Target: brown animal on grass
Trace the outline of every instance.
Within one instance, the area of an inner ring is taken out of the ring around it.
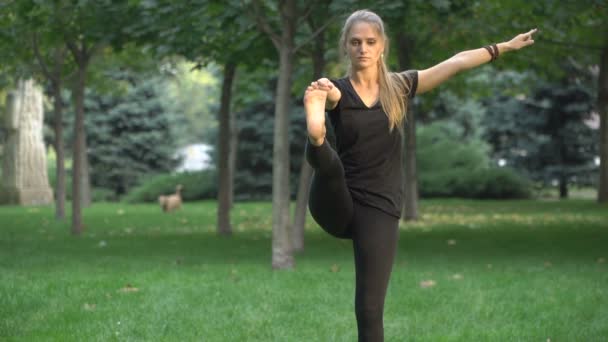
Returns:
[[[176,185],[176,192],[173,194],[165,196],[162,195],[158,197],[159,204],[164,212],[171,212],[181,207],[182,201],[181,193],[182,187],[181,185]]]

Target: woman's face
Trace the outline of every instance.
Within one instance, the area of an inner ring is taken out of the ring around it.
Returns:
[[[382,55],[384,48],[384,42],[382,36],[380,36],[374,26],[370,23],[359,21],[352,26],[347,38],[346,45],[346,49],[352,64],[353,69],[359,70],[378,66],[378,62]]]

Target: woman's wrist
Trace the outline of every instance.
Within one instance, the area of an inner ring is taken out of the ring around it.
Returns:
[[[340,92],[335,86],[327,92],[327,100],[334,102],[338,99],[340,95]]]
[[[514,50],[510,44],[509,42],[501,42],[503,43],[498,43],[497,45],[500,54]]]

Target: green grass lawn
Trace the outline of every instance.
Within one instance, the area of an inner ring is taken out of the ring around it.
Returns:
[[[182,211],[165,215],[154,205],[96,204],[84,211],[85,233],[79,237],[70,236],[68,224],[54,221],[52,208],[0,207],[0,340],[39,341],[356,341],[356,325],[353,312],[354,272],[351,247],[348,241],[331,238],[308,219],[305,251],[296,257],[296,269],[287,272],[271,270],[271,207],[269,203],[237,204],[233,212],[234,236],[221,238],[215,235],[215,202],[186,203]],[[555,201],[506,201],[433,200],[421,202],[421,221],[402,226],[398,253],[385,306],[385,335],[387,341],[608,341],[608,208],[587,200]]]

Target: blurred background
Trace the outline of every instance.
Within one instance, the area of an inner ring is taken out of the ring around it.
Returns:
[[[59,218],[64,217],[64,203],[77,194],[75,212],[96,201],[153,202],[182,183],[184,200],[219,199],[220,212],[228,212],[233,201],[273,200],[276,212],[287,211],[281,203],[298,200],[296,211],[305,212],[305,200],[311,171],[303,161],[305,124],[301,98],[306,84],[322,76],[342,77],[347,69],[337,46],[343,20],[356,8],[369,8],[384,18],[391,44],[389,63],[392,70],[423,69],[447,59],[458,52],[508,40],[533,28],[539,28],[533,47],[500,56],[498,60],[454,77],[439,89],[415,98],[410,108],[406,139],[406,189],[405,219],[416,220],[418,198],[445,197],[472,198],[526,198],[549,199],[579,197],[608,201],[607,169],[599,167],[608,156],[606,121],[608,46],[607,6],[605,1],[446,1],[202,1],[177,2],[157,0],[111,1],[61,1],[51,2],[3,0],[0,4],[0,113],[7,122],[7,96],[21,80],[33,79],[43,93],[44,122],[43,135],[47,172]],[[10,134],[6,127],[0,131],[0,158],[10,167],[6,145]],[[78,231],[80,217],[75,217],[72,228]]]

